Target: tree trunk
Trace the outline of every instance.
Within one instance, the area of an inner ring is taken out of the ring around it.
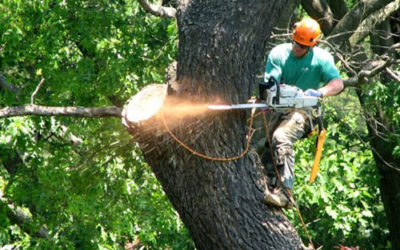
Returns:
[[[371,144],[374,149],[373,155],[381,177],[380,182],[380,189],[390,233],[390,236],[392,245],[392,249],[400,249],[400,228],[397,226],[400,225],[400,216],[398,216],[400,212],[400,167],[400,161],[393,156],[391,151],[386,149],[392,149],[397,145],[390,145],[384,140],[375,135],[370,141]],[[369,124],[369,129],[371,133],[371,128]]]
[[[392,133],[396,133],[394,128],[389,124],[385,118],[383,110],[381,110],[382,105],[377,104],[374,116],[367,119],[367,123],[371,147],[373,148],[373,155],[380,174],[380,187],[381,195],[389,227],[390,235],[393,249],[400,249],[400,216],[398,216],[400,213],[400,160],[393,155],[393,149],[397,146],[390,138]],[[386,48],[390,47],[393,43],[393,40],[385,37],[379,33],[376,35],[371,35],[371,46],[374,52],[380,55],[386,53]],[[388,19],[376,27],[379,31],[389,35],[392,31],[389,23],[389,19]],[[391,84],[389,78],[382,75],[380,81],[384,84]]]
[[[131,130],[139,143],[145,158],[151,167],[173,205],[189,230],[198,249],[300,249],[302,244],[297,234],[280,209],[268,206],[263,203],[263,195],[267,185],[266,173],[257,154],[252,150],[238,160],[230,161],[209,160],[195,155],[180,144],[166,130],[165,123],[174,135],[193,150],[210,156],[221,157],[236,156],[245,149],[247,138],[249,113],[245,111],[232,111],[230,112],[207,112],[187,117],[179,117],[166,114],[158,118],[154,116]],[[288,1],[262,1],[248,0],[228,1],[201,0],[183,1],[179,2],[177,14],[179,34],[179,45],[176,81],[166,101],[175,98],[176,104],[189,101],[200,103],[220,102],[227,103],[244,103],[252,95],[258,73],[262,72],[264,67],[265,45],[275,21],[279,19],[279,13]]]
[[[400,213],[400,167],[400,160],[395,158],[392,151],[387,149],[394,149],[396,145],[387,141],[385,134],[387,134],[386,125],[379,109],[372,118],[366,119],[367,123],[369,138],[369,142],[372,148],[373,156],[380,175],[380,189],[382,201],[384,205],[385,212],[389,227],[392,246],[393,249],[400,249],[400,228],[397,226],[400,225],[400,216],[397,215]],[[364,98],[358,90],[358,96],[361,104],[365,109]]]

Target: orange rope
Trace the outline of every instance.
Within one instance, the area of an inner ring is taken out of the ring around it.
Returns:
[[[250,119],[249,124],[249,130],[247,136],[247,140],[245,150],[240,154],[236,156],[230,157],[214,157],[203,154],[198,152],[191,148],[178,138],[170,129],[167,124],[163,115],[161,116],[164,125],[171,137],[176,141],[183,147],[190,152],[195,155],[202,158],[214,161],[233,161],[241,158],[245,155],[246,155],[249,149],[252,135],[252,129],[254,117],[255,109],[254,107],[252,110]]]
[[[251,113],[249,124],[249,130],[247,136],[247,140],[245,150],[240,154],[236,156],[230,157],[214,157],[203,154],[198,152],[191,148],[178,138],[170,129],[163,115],[161,117],[164,125],[171,137],[187,150],[193,154],[202,158],[214,161],[233,161],[242,158],[249,150],[252,133],[252,128],[254,119],[255,107]],[[299,217],[304,230],[305,230],[307,236],[310,244],[314,250],[316,249],[313,244],[310,236],[303,219],[299,209],[296,206],[296,211]],[[270,147],[271,145],[271,141],[270,139],[267,120],[264,111],[260,111],[263,115],[265,129],[266,131],[267,139],[269,142]],[[274,165],[277,176],[280,181],[280,175],[276,165],[275,158],[271,150],[271,155]],[[256,116],[260,115],[258,113]],[[293,196],[292,197],[294,200]]]

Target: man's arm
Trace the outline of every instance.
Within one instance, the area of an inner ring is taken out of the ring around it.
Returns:
[[[344,88],[344,85],[342,79],[338,78],[335,78],[330,81],[324,86],[318,89],[318,91],[320,91],[322,93],[323,97],[331,96],[339,94]]]

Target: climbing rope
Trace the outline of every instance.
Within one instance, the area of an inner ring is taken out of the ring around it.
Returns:
[[[299,209],[296,202],[295,203],[293,195],[289,192],[290,197],[289,198],[293,199],[294,203],[294,206],[298,216],[299,216],[302,226],[305,232],[309,242],[309,245],[315,250],[315,248],[312,242],[311,236],[310,235],[304,222],[303,218]],[[261,111],[263,115],[263,118],[265,131],[269,146],[271,147],[272,146],[268,127],[268,123],[265,112],[263,111]],[[277,165],[275,158],[275,156],[272,150],[270,150],[271,156],[275,170],[276,175],[279,180],[279,184],[282,185],[280,173],[279,173]]]
[[[249,123],[249,130],[248,130],[246,146],[243,152],[240,154],[236,156],[228,157],[214,157],[203,154],[196,151],[187,145],[174,134],[169,127],[163,115],[161,115],[162,120],[165,127],[172,138],[176,141],[184,148],[193,154],[200,157],[208,160],[217,161],[233,161],[241,158],[245,155],[246,155],[249,149],[252,135],[252,130],[254,118],[255,108],[252,109],[250,120]]]
[[[203,154],[196,151],[187,145],[174,134],[169,127],[167,123],[163,114],[161,115],[162,121],[166,129],[172,138],[180,144],[184,148],[193,154],[197,156],[208,160],[217,161],[233,161],[241,158],[246,155],[249,149],[252,135],[252,130],[254,118],[258,116],[262,113],[263,117],[265,130],[268,142],[271,147],[271,141],[268,127],[268,123],[264,110],[255,115],[255,108],[253,108],[251,114],[249,122],[249,130],[248,130],[246,146],[243,152],[237,156],[229,157],[214,157]],[[303,228],[306,234],[309,241],[309,245],[315,250],[315,248],[312,242],[311,237],[304,222],[303,218],[296,204],[295,206],[296,211],[299,217]],[[277,177],[281,180],[281,177],[278,170],[274,154],[271,149],[271,156]],[[292,194],[289,194],[293,200],[294,201]],[[279,181],[280,185],[282,183]]]

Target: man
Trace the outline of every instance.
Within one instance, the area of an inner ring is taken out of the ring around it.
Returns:
[[[333,57],[326,51],[316,46],[317,43],[321,36],[321,32],[319,24],[314,20],[310,18],[305,18],[296,24],[292,36],[293,42],[279,45],[272,49],[268,57],[265,72],[265,82],[274,81],[290,85],[294,85],[305,91],[306,95],[318,97],[325,97],[339,94],[344,88],[339,72],[334,63]],[[268,152],[269,145],[267,145],[267,151],[264,155],[264,159],[274,159],[278,168],[279,172],[276,188],[272,191],[267,190],[265,196],[265,202],[272,205],[289,208],[293,205],[293,200],[291,196],[291,189],[293,188],[294,174],[294,158],[293,143],[311,131],[315,118],[308,112],[304,110],[290,110],[284,113],[280,112],[274,112],[269,119],[270,123],[270,134],[272,131],[271,147],[274,157]],[[319,87],[321,83],[325,83],[323,87]]]

